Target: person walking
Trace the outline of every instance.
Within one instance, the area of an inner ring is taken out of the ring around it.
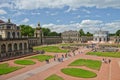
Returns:
[[[108,59],[108,63],[111,63],[111,61],[112,60]]]

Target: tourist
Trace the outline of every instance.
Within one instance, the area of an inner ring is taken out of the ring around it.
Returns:
[[[69,57],[68,56],[67,52],[65,55],[65,58]]]
[[[112,60],[108,59],[108,63],[111,63],[111,61]]]
[[[62,53],[62,57],[64,60],[64,55]]]
[[[47,59],[45,60],[47,64],[49,63],[49,59]]]

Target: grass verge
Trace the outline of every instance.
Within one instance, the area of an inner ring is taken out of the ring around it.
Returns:
[[[46,80],[64,80],[62,77],[58,76],[55,74],[52,75],[45,79]]]
[[[86,70],[77,68],[63,68],[61,71],[65,74],[75,77],[86,78],[92,78],[97,76],[96,73],[95,73],[91,71]]]
[[[70,64],[68,65],[71,66],[85,66],[92,69],[97,70],[99,70],[101,66],[101,61],[95,60],[83,59],[79,59],[77,60],[76,60]]]
[[[11,66],[10,67],[8,63],[2,63],[4,64],[0,64],[0,75],[7,74],[17,70],[23,68],[21,67],[16,66],[16,67]]]
[[[94,55],[98,56],[111,57],[120,58],[120,52],[88,52],[87,55]]]
[[[46,61],[44,60],[53,58],[53,56],[47,55],[39,55],[30,57],[32,59],[36,59],[42,62],[42,61]]]
[[[34,51],[35,50],[39,51],[37,50],[43,50],[47,52],[62,53],[65,53],[69,51],[67,50],[60,49],[58,46],[36,46],[38,47],[34,47]]]
[[[15,60],[14,63],[22,65],[31,65],[35,64],[35,62],[31,60]]]

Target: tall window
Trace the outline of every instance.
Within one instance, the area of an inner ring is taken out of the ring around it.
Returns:
[[[13,37],[14,39],[15,37],[15,32],[12,33]]]
[[[18,31],[17,33],[18,39],[20,36],[19,32]]]
[[[10,32],[7,32],[7,38],[10,39]]]
[[[6,45],[4,44],[2,45],[1,46],[1,53],[5,53],[6,51]]]
[[[22,43],[19,44],[19,49],[22,50]]]
[[[27,49],[27,43],[24,43],[24,49]]]
[[[17,50],[17,44],[15,42],[14,46],[14,50]]]
[[[8,52],[11,52],[12,50],[12,44],[8,44]]]

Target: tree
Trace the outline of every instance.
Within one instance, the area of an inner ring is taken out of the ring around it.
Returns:
[[[42,29],[44,36],[48,36],[50,32],[51,32],[49,28],[42,28]]]
[[[117,34],[113,33],[110,33],[109,36],[115,36]]]
[[[87,31],[86,36],[92,36],[94,35],[89,32],[88,33]]]
[[[31,27],[32,26],[26,25],[20,25],[21,31],[21,35],[24,36],[33,36],[34,34],[34,30],[36,30]]]
[[[120,30],[117,30],[116,32],[116,36],[120,36]]]
[[[56,32],[50,32],[48,36],[58,36],[58,33]]]
[[[79,30],[80,36],[85,36],[85,34],[83,30],[84,29],[81,29]]]

